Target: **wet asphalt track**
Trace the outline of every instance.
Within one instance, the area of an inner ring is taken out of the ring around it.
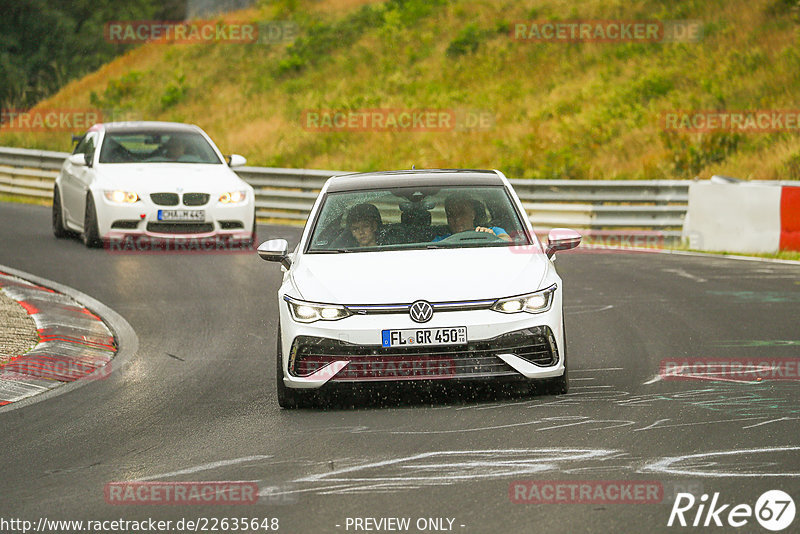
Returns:
[[[0,263],[65,284],[96,298],[126,318],[139,336],[139,349],[129,365],[100,380],[48,400],[0,415],[0,517],[30,519],[172,519],[206,517],[278,517],[281,532],[344,532],[347,517],[411,517],[452,518],[455,532],[567,532],[690,531],[665,527],[672,504],[512,504],[508,487],[514,480],[655,480],[670,492],[680,484],[720,495],[721,502],[752,504],[767,489],[784,489],[800,504],[800,382],[653,381],[662,359],[686,357],[797,357],[800,353],[800,266],[710,258],[649,254],[561,254],[557,262],[564,284],[572,392],[564,397],[528,397],[461,390],[414,401],[415,394],[394,394],[381,402],[357,398],[357,407],[280,411],[275,398],[274,355],[279,269],[250,254],[210,255],[135,255],[85,249],[78,240],[55,240],[49,229],[49,209],[0,203]],[[117,506],[105,504],[103,490],[105,483],[145,478],[170,481],[257,480],[265,497],[251,506]],[[294,245],[299,229],[261,226],[258,238],[285,236]],[[751,518],[745,532],[766,532]]]

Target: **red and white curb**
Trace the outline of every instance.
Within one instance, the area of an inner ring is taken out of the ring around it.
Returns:
[[[112,332],[100,318],[68,295],[23,279],[0,270],[0,290],[23,306],[35,322],[40,340],[33,349],[14,358],[0,368],[0,406],[11,404],[67,383],[86,378],[100,379],[107,377],[110,372],[110,362],[117,352],[118,345]]]

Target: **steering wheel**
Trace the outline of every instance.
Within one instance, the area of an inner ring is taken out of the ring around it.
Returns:
[[[439,243],[458,243],[479,242],[483,241],[492,242],[504,241],[501,238],[490,232],[477,231],[473,230],[467,230],[469,231],[459,232],[439,241]]]

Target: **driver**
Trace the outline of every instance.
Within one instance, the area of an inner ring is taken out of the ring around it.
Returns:
[[[173,136],[163,145],[165,156],[172,161],[177,161],[186,154],[187,149],[186,142],[184,139],[178,136]]]
[[[441,235],[434,238],[432,242],[437,242],[447,238],[454,234],[470,231],[486,232],[506,241],[512,241],[505,229],[498,227],[482,227],[476,225],[476,214],[474,200],[466,194],[457,193],[447,197],[444,204],[450,234]]]

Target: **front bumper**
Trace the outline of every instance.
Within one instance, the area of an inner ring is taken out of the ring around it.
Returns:
[[[133,204],[119,204],[110,202],[101,194],[95,195],[99,233],[105,241],[112,243],[130,237],[136,238],[189,239],[199,239],[213,237],[220,237],[228,239],[243,240],[249,239],[252,234],[254,214],[254,202],[250,199],[240,204],[230,205],[222,205],[213,200],[205,205],[191,206],[180,205],[172,206],[163,206],[155,204],[147,197]],[[202,210],[206,213],[204,220],[188,222],[167,222],[158,220],[158,211],[172,209]]]
[[[539,314],[503,314],[488,310],[457,311],[437,313],[429,323],[421,324],[413,323],[407,314],[353,316],[337,321],[320,321],[310,324],[297,323],[291,319],[285,302],[280,302],[284,383],[287,387],[307,389],[319,388],[330,382],[388,382],[425,380],[502,379],[534,379],[556,377],[564,374],[563,339],[560,295],[558,291],[550,311]],[[381,346],[381,329],[398,329],[449,327],[467,326],[467,345],[425,346],[385,348]]]

